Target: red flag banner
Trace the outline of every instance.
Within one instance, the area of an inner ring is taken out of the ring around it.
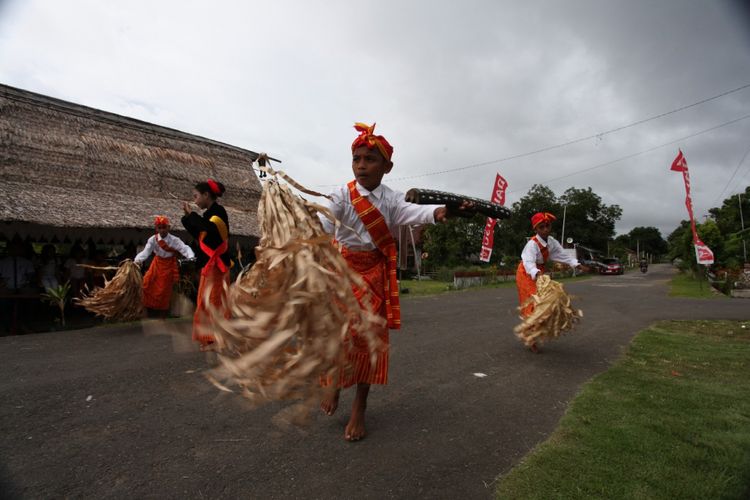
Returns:
[[[681,150],[678,150],[678,154],[672,163],[670,170],[682,172],[685,186],[686,194],[685,204],[689,216],[697,262],[702,265],[708,265],[713,264],[714,260],[713,254],[709,247],[704,244],[700,239],[698,235],[694,216],[690,191],[690,182],[688,166],[685,158]]]
[[[710,265],[714,263],[714,256],[712,252],[709,247],[705,245],[702,241],[698,240],[698,242],[694,244],[695,251],[698,264],[705,265]]]
[[[678,151],[678,155],[672,163],[671,168],[672,171],[682,171],[687,172],[687,164],[683,154],[680,149]]]
[[[496,219],[487,217],[486,224],[484,230],[480,255],[480,260],[489,263],[494,243],[494,228],[496,224]],[[506,180],[498,173],[496,177],[491,198],[491,202],[501,205],[504,205],[505,201],[505,195],[508,184]]]

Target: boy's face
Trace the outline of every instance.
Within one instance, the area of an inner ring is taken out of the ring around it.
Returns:
[[[371,191],[379,186],[381,183],[383,176],[391,171],[393,164],[385,159],[377,148],[370,149],[365,146],[361,146],[352,152],[352,169],[357,182],[366,189]]]
[[[169,225],[161,225],[161,224],[156,226],[156,230],[161,237],[164,238],[168,233],[170,228]]]
[[[536,233],[546,241],[546,240],[550,234],[551,230],[551,222],[543,222],[536,225],[535,228]]]

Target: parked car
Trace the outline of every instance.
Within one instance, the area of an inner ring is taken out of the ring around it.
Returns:
[[[618,259],[614,258],[607,258],[602,260],[599,269],[599,273],[603,274],[622,275],[624,272],[624,268]]]
[[[588,272],[596,274],[598,273],[602,265],[602,263],[596,260],[588,259],[583,259],[578,261],[585,266],[590,270]]]

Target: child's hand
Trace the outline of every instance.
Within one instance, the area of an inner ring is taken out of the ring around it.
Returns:
[[[458,217],[471,218],[475,213],[475,203],[472,201],[464,200],[460,206],[452,206],[448,207],[446,206],[437,208],[434,213],[436,222],[444,222],[448,219],[454,217]]]
[[[472,201],[468,200],[464,200],[462,203],[457,209],[460,212],[466,212],[472,214],[470,215],[474,215],[474,214],[470,212],[473,212],[475,208],[475,203]]]
[[[441,223],[445,222],[448,218],[447,211],[448,213],[447,207],[443,206],[444,207],[439,207],[434,210],[434,218],[436,223]]]

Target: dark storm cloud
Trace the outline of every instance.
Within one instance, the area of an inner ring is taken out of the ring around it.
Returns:
[[[136,1],[123,5],[94,2],[12,2],[0,11],[0,81],[273,154],[284,160],[284,169],[304,183],[319,189],[348,180],[353,121],[378,121],[378,130],[394,142],[396,167],[386,181],[402,191],[416,185],[487,197],[497,170],[510,181],[509,204],[518,199],[534,183],[547,183],[558,195],[569,187],[591,187],[607,203],[624,208],[618,231],[654,224],[667,234],[686,216],[680,175],[668,170],[678,148],[683,148],[691,168],[696,212],[702,216],[726,186],[728,195],[737,190],[750,168],[750,160],[727,185],[749,143],[750,119],[649,151],[661,145],[750,114],[750,88],[655,120],[561,148],[469,169],[460,168],[518,155],[589,136],[670,111],[750,83],[750,34],[743,2],[668,1],[472,2],[399,2],[392,0],[375,3],[280,1],[266,4]]]

